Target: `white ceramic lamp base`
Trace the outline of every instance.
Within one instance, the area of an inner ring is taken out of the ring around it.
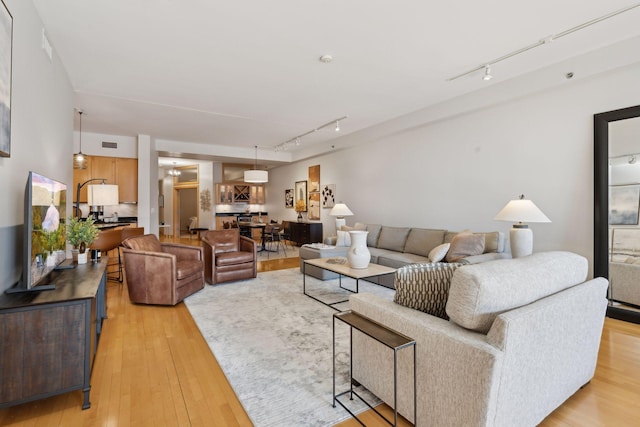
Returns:
[[[517,258],[527,256],[532,254],[533,250],[533,236],[532,231],[528,228],[517,228],[513,227],[510,231],[510,241],[511,253],[513,258]]]
[[[346,221],[345,218],[336,218],[335,223],[336,221],[336,231],[338,231],[342,229],[342,226],[346,225]]]

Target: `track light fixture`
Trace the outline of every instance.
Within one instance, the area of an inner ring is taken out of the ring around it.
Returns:
[[[283,151],[287,149],[292,145],[299,146],[301,143],[301,139],[306,136],[316,132],[324,128],[335,125],[335,131],[338,132],[340,131],[340,124],[339,122],[348,118],[348,116],[345,116],[332,120],[320,126],[302,134],[296,136],[284,142],[279,144],[274,147],[275,151]]]
[[[486,65],[485,68],[485,72],[483,78],[484,81],[488,81],[492,79],[493,77],[491,74],[491,69],[489,65]]]
[[[563,37],[615,16],[631,10],[640,6],[640,2],[586,22],[556,34],[545,37],[536,42],[509,53],[493,60],[485,62],[485,63],[470,70],[447,79],[447,81],[452,81],[457,79],[479,71],[485,69],[483,80],[488,80],[492,77],[489,70],[489,75],[487,71],[489,67],[487,64],[495,65],[497,63],[523,53],[527,51],[546,44],[549,44]]]

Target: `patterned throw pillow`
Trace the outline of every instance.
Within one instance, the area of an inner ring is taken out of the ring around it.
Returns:
[[[455,270],[463,264],[457,263],[430,263],[428,264],[412,264],[399,268],[395,274],[395,286],[396,292],[394,298],[395,303],[414,309],[448,320],[445,310],[451,279]]]

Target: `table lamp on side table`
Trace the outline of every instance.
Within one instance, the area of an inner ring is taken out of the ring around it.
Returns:
[[[513,222],[515,223],[510,231],[510,239],[511,253],[513,258],[527,256],[532,254],[533,246],[533,236],[532,232],[525,223],[547,223],[551,222],[547,216],[530,200],[524,198],[524,195],[520,195],[519,199],[510,201],[496,216],[494,220]]]
[[[350,216],[354,215],[352,211],[343,203],[337,203],[332,209],[328,215],[336,217],[336,231],[341,230],[341,227],[346,224],[345,216]]]

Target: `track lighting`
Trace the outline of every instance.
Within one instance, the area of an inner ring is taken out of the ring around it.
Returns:
[[[484,81],[488,81],[492,79],[493,77],[491,74],[491,69],[489,65],[486,65],[485,68],[485,72],[483,78]]]
[[[640,6],[640,2],[626,7],[578,25],[556,34],[550,35],[540,39],[536,42],[509,53],[490,61],[483,63],[495,65],[497,63],[523,53],[535,48],[555,41],[563,37],[615,16],[631,10]],[[476,72],[485,69],[483,80],[489,80],[492,78],[488,65],[480,65],[470,70],[447,79],[447,81],[452,81]]]
[[[276,151],[283,151],[290,147],[291,145],[300,146],[301,142],[301,138],[318,131],[322,129],[330,126],[335,125],[335,130],[336,132],[340,131],[340,121],[348,118],[348,116],[344,116],[337,119],[332,120],[320,126],[302,134],[296,136],[286,141],[275,146],[274,149]]]

